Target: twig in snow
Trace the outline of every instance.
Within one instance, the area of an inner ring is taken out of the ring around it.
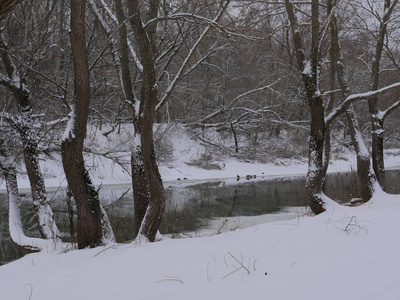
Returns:
[[[246,270],[249,275],[250,273],[249,269],[244,266],[236,257],[229,252],[228,252],[231,257],[237,262],[241,265],[241,267],[245,269]],[[242,262],[243,260],[243,255],[241,253],[242,258]]]
[[[111,245],[113,246],[110,246],[106,248],[105,248],[101,251],[99,252],[95,255],[93,256],[96,257],[102,253],[108,250],[113,248],[116,249],[116,245]]]
[[[242,262],[237,259],[232,253],[228,252],[229,255],[238,263],[239,263],[240,267],[235,267],[235,270],[234,270],[222,277],[222,279],[224,279],[229,276],[233,274],[242,269],[246,270],[248,275],[250,272],[248,268],[244,266]],[[241,259],[243,262],[243,256],[241,253]],[[227,265],[226,260],[224,260],[226,265],[228,266],[228,263]]]
[[[172,276],[163,276],[167,278],[158,281],[155,283],[159,283],[165,281],[176,281],[181,283],[182,284],[184,283],[180,278]]]
[[[31,290],[30,289],[30,294],[28,300],[30,300],[32,296],[33,292],[33,285],[30,283],[27,284],[22,288],[25,289],[25,287],[30,286]]]

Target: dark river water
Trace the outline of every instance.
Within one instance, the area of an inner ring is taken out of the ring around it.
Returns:
[[[177,234],[187,232],[195,232],[208,227],[211,220],[230,217],[243,216],[253,216],[269,214],[282,214],[289,208],[304,208],[304,193],[305,177],[270,178],[227,180],[191,184],[183,182],[178,184],[166,185],[166,194],[167,198],[166,209],[160,229],[161,234]],[[134,225],[132,191],[128,188],[115,187],[112,189],[103,187],[100,192],[101,201],[109,216],[116,238],[117,242],[126,242],[134,238],[132,229]],[[359,195],[356,177],[350,173],[330,174],[327,181],[326,194],[336,200],[345,202]],[[14,246],[9,237],[8,226],[8,205],[7,194],[0,194],[0,265],[18,259],[21,255]],[[48,194],[56,221],[65,241],[70,241],[69,226],[65,191],[60,191]],[[31,201],[28,194],[23,200],[22,211],[25,234],[29,236],[38,236],[38,234],[31,207]],[[388,186],[386,190],[390,193],[400,193],[400,170],[392,170],[387,172]]]

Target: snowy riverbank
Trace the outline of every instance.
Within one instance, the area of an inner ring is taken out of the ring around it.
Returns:
[[[9,300],[53,300],[67,300],[154,299],[227,299],[231,300],[256,299],[400,299],[400,243],[396,240],[400,233],[400,196],[380,192],[368,203],[358,207],[345,207],[337,205],[319,216],[299,216],[295,219],[262,224],[213,236],[181,239],[163,238],[160,242],[110,245],[93,249],[75,250],[64,253],[55,253],[51,251],[28,255],[16,261],[0,267],[0,284],[1,298]],[[190,152],[199,151],[187,146],[175,150],[174,159],[160,165],[165,184],[176,182],[192,182],[217,178],[229,178],[248,175],[267,176],[305,174],[307,167],[305,162],[289,160],[273,164],[262,164],[225,159],[208,162],[216,168],[207,170],[192,166]],[[87,155],[92,161],[91,174],[96,184],[130,184],[129,174],[120,166],[104,158]],[[46,185],[50,189],[65,185],[59,158],[42,158],[42,168],[46,175]],[[334,160],[329,171],[334,172],[348,171],[355,167],[351,154]],[[397,150],[386,155],[386,167],[399,168],[400,162]],[[20,187],[25,189],[29,186],[25,176],[19,178]],[[4,191],[4,182],[0,187]],[[252,220],[254,225],[260,222]]]
[[[32,299],[48,300],[91,299],[101,300],[122,299],[322,299],[400,299],[400,261],[399,257],[400,243],[396,240],[400,233],[400,197],[381,193],[367,204],[359,207],[337,207],[316,217],[303,217],[295,220],[263,224],[249,228],[210,237],[187,239],[164,239],[157,243],[126,244],[62,253],[42,253],[29,255],[15,262],[0,267],[0,288],[3,299],[21,300]]]

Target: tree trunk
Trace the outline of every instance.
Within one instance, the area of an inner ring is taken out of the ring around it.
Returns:
[[[21,200],[18,189],[17,176],[14,164],[15,160],[10,155],[9,145],[5,142],[8,138],[6,133],[2,131],[2,136],[0,139],[0,172],[4,177],[6,184],[8,200],[9,200],[9,220],[8,218],[10,237],[14,244],[21,253],[25,253],[38,252],[44,248],[40,247],[41,241],[38,239],[26,237],[24,233],[23,228],[20,207]],[[56,246],[54,240],[50,242]]]
[[[319,36],[319,1],[312,0],[312,33],[311,54],[310,61],[306,60],[305,52],[303,42],[293,4],[290,0],[285,0],[285,5],[289,19],[298,67],[301,73],[306,93],[305,97],[308,103],[311,116],[310,125],[309,150],[308,157],[308,169],[305,190],[305,201],[316,215],[325,211],[324,202],[323,186],[325,175],[323,165],[324,139],[325,135],[325,125],[323,100],[319,92],[319,45],[320,41]]]
[[[374,187],[376,179],[375,175],[371,167],[371,161],[369,153],[362,138],[360,130],[358,124],[356,115],[352,106],[347,110],[346,114],[349,126],[352,142],[356,153],[357,159],[357,174],[360,182],[361,196],[363,202],[367,202],[372,198],[374,191]]]
[[[329,166],[331,155],[331,124],[327,122],[325,130],[324,153],[323,157],[324,157],[323,167],[324,177],[325,177]],[[330,60],[329,67],[330,67],[329,74],[329,89],[333,92],[336,88],[336,75],[337,75],[334,49],[333,44],[334,42],[331,38],[331,46],[329,50],[329,56]],[[331,111],[333,109],[335,102],[335,93],[332,93],[329,98],[329,101],[327,107],[327,111]],[[327,12],[328,18],[332,11],[333,5],[332,0],[327,0]],[[324,191],[326,182],[324,179],[323,189]],[[330,27],[333,25],[330,23]]]
[[[324,203],[322,190],[325,177],[323,165],[324,139],[325,132],[324,131],[325,126],[323,101],[320,97],[311,98],[309,105],[311,114],[311,126],[309,142],[309,159],[305,191],[306,195],[306,204],[310,206],[311,209],[316,215],[325,211],[323,205]]]
[[[236,131],[234,128],[234,127],[231,121],[230,120],[230,124],[231,130],[233,134],[235,146],[235,152],[238,153],[239,153],[239,148],[237,136]]]
[[[381,116],[378,101],[378,96],[368,98],[368,105],[370,114],[372,134],[372,162],[374,171],[377,179],[383,189],[385,188],[386,182],[385,177],[384,154],[384,120]],[[380,21],[381,22],[377,39],[374,58],[372,63],[371,74],[371,90],[377,90],[379,87],[380,65],[387,32],[387,27],[393,11],[398,3],[398,0],[390,1],[392,0],[384,0],[384,13]]]
[[[360,182],[361,190],[361,196],[364,203],[370,200],[374,192],[374,188],[376,179],[371,168],[371,159],[366,146],[362,138],[361,132],[358,124],[357,117],[351,104],[346,111],[346,117],[349,127],[352,141],[357,158],[357,174]],[[344,98],[348,97],[350,93],[346,71],[345,70],[338,37],[337,20],[334,14],[331,19],[330,27],[331,41],[331,58],[334,62],[340,88],[342,89],[342,94]],[[331,5],[331,1],[327,3]]]
[[[150,200],[151,196],[145,173],[144,164],[142,154],[140,119],[141,110],[139,105],[135,105],[138,100],[134,98],[130,71],[129,66],[129,52],[127,40],[127,33],[125,23],[125,16],[123,12],[122,4],[120,0],[115,0],[116,10],[119,25],[118,34],[119,32],[120,52],[121,74],[122,86],[125,98],[127,101],[128,109],[131,116],[134,127],[134,146],[132,150],[131,159],[132,181],[134,204],[134,218],[135,222],[134,231],[135,236],[137,236],[146,213]],[[138,107],[140,111],[136,111]]]
[[[90,88],[89,69],[85,37],[85,9],[86,1],[78,0],[71,0],[71,41],[74,71],[74,85],[75,101],[70,121],[61,145],[63,165],[68,184],[76,202],[78,219],[77,222],[77,232],[78,248],[93,247],[101,245],[103,241],[102,226],[101,227],[102,214],[97,190],[93,186],[88,173],[85,168],[83,154],[83,144],[86,134],[86,129],[88,117],[90,97]]]
[[[5,178],[9,203],[9,230],[11,239],[16,247],[20,252],[25,254],[27,253],[38,252],[43,249],[28,241],[31,240],[25,236],[23,229],[22,221],[21,217],[20,206],[21,200],[18,191],[17,179],[15,169],[11,167],[5,172],[3,174]]]
[[[76,202],[78,219],[77,222],[77,232],[78,248],[81,249],[89,246],[94,247],[102,244],[101,212],[98,194],[97,190],[93,186],[88,173],[84,166],[84,162],[82,153],[79,149],[76,140],[73,139],[63,140],[61,147],[62,151],[62,157],[64,170],[68,184]]]
[[[154,242],[165,208],[165,192],[160,173],[158,167],[155,154],[153,129],[158,92],[156,85],[156,77],[154,55],[150,55],[153,48],[146,38],[147,35],[143,35],[139,34],[137,38],[140,46],[144,69],[143,70],[143,81],[141,91],[141,99],[143,106],[142,116],[137,120],[139,121],[140,135],[141,156],[143,160],[143,168],[145,177],[150,195],[148,206],[139,230],[138,235],[146,237],[149,241]],[[144,202],[139,205],[144,208]],[[144,185],[144,182],[139,183]]]
[[[31,187],[31,191],[33,202],[33,206],[40,234],[43,239],[60,239],[60,234],[54,219],[52,210],[50,207],[42,174],[40,170],[38,150],[37,151],[38,146],[36,138],[36,135],[31,127],[24,126],[19,130],[23,146],[23,155]]]
[[[150,193],[150,197],[149,204],[140,229],[138,234],[145,236],[150,241],[154,241],[165,209],[165,191],[159,171],[156,159],[154,147],[153,129],[155,102],[153,107],[145,108],[144,115],[142,121],[142,135],[141,133],[142,154],[146,179]]]
[[[384,134],[383,119],[377,117],[379,114],[379,109],[377,109],[377,100],[375,101],[369,101],[369,109],[371,114],[372,136],[371,134],[372,142],[372,162],[374,171],[376,175],[378,182],[385,191],[386,183],[385,175],[384,154]]]
[[[150,241],[154,241],[165,209],[165,192],[161,177],[158,168],[155,154],[154,145],[153,128],[158,94],[155,64],[156,52],[156,34],[157,22],[152,22],[144,29],[140,11],[140,6],[137,0],[127,2],[129,13],[132,17],[130,19],[131,27],[133,31],[139,51],[141,64],[143,65],[142,79],[140,95],[140,108],[137,117],[134,121],[135,127],[135,153],[132,154],[133,169],[133,184],[139,188],[138,192],[142,195],[135,200],[135,211],[137,214],[137,225],[143,216],[138,234],[139,237],[143,236]],[[159,0],[150,0],[146,18],[151,19],[156,18],[158,14],[159,4]],[[143,168],[141,164],[140,157],[143,161]]]
[[[2,82],[13,94],[17,104],[19,116],[18,118],[10,118],[9,123],[13,127],[18,131],[23,145],[23,154],[28,177],[30,182],[34,213],[38,226],[41,237],[45,239],[59,239],[60,234],[53,217],[53,213],[50,207],[44,182],[43,175],[40,169],[38,145],[38,138],[34,126],[32,118],[32,104],[29,91],[24,82],[23,77],[15,66],[9,53],[6,51],[7,47],[3,37],[0,32],[0,47],[4,49],[1,53],[3,63],[9,78],[9,82]],[[17,82],[14,78],[18,78]]]
[[[141,139],[139,134],[137,130],[135,130],[135,141],[138,141],[138,143],[136,142],[133,150],[131,156],[132,180],[133,191],[134,201],[134,218],[135,222],[134,233],[136,237],[138,235],[148,207],[150,200],[151,195],[149,189],[145,173],[144,164],[142,157]]]

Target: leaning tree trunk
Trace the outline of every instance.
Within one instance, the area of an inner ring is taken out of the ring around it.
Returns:
[[[1,56],[8,78],[1,80],[1,84],[10,90],[13,94],[16,101],[19,115],[15,118],[11,116],[8,120],[11,126],[17,130],[20,136],[23,146],[23,154],[28,177],[30,182],[34,213],[38,226],[41,237],[45,239],[58,239],[60,235],[53,217],[53,213],[50,207],[44,182],[43,175],[40,169],[38,145],[38,138],[34,126],[32,118],[32,108],[29,90],[26,86],[21,78],[21,74],[15,65],[7,49],[7,45],[1,33],[0,38]],[[16,77],[20,80],[15,80]]]
[[[76,202],[78,218],[77,225],[77,232],[78,248],[93,247],[101,245],[103,241],[102,226],[101,227],[102,213],[97,190],[93,186],[87,170],[85,168],[83,154],[83,145],[86,134],[86,129],[88,117],[90,96],[90,90],[89,67],[86,47],[85,32],[85,9],[86,1],[78,0],[71,0],[71,41],[74,70],[74,85],[75,101],[70,121],[61,146],[63,166],[68,184]]]
[[[17,178],[15,170],[13,167],[9,167],[2,172],[6,182],[7,193],[9,201],[9,230],[11,239],[16,247],[20,252],[25,253],[37,252],[43,249],[35,243],[35,239],[32,239],[25,236],[23,229],[20,206],[21,200],[18,191]]]
[[[350,133],[357,159],[357,174],[359,179],[361,191],[361,196],[364,203],[370,200],[373,194],[376,181],[374,173],[371,167],[371,158],[368,151],[361,134],[356,115],[351,103],[346,112],[346,117],[349,125]],[[335,68],[337,73],[338,81],[340,87],[344,98],[348,97],[350,95],[350,91],[346,72],[344,67],[343,58],[341,53],[341,49],[338,38],[337,20],[334,14],[331,19],[330,29],[331,39],[331,58],[335,63]],[[327,4],[331,4],[330,0]]]
[[[37,138],[31,123],[30,111],[26,112],[22,112],[23,120],[25,120],[18,129],[20,134],[23,145],[23,154],[26,168],[30,183],[33,202],[33,206],[36,219],[41,237],[45,239],[60,239],[60,234],[54,219],[52,210],[49,203],[42,173],[40,170]]]
[[[140,3],[136,0],[126,2],[131,16],[130,22],[136,41],[140,56],[140,61],[143,67],[140,97],[140,107],[137,118],[134,122],[136,131],[135,148],[136,153],[132,153],[133,161],[133,185],[138,184],[143,194],[135,200],[136,211],[138,215],[137,223],[143,217],[138,234],[139,239],[142,235],[150,241],[154,241],[165,209],[165,191],[157,164],[154,147],[153,129],[158,93],[157,85],[155,60],[156,54],[156,34],[157,22],[152,22],[144,28],[140,12]],[[159,0],[150,0],[146,17],[150,19],[154,19],[158,16]],[[143,161],[143,173],[141,164],[140,157]],[[148,198],[148,205],[146,202]]]
[[[359,179],[361,196],[363,202],[369,201],[373,196],[376,179],[375,175],[371,167],[371,161],[369,153],[362,138],[360,130],[358,124],[356,115],[352,106],[352,104],[346,113],[349,126],[352,142],[356,153],[357,159],[357,174]]]
[[[142,117],[140,116],[144,108],[139,105],[135,105],[138,100],[134,98],[130,71],[129,66],[129,51],[127,35],[127,30],[125,24],[125,17],[122,5],[121,0],[115,0],[116,12],[119,25],[118,34],[119,34],[120,50],[121,76],[121,82],[125,97],[127,101],[128,109],[132,119],[134,128],[134,145],[132,150],[131,159],[132,181],[134,204],[134,219],[135,223],[134,228],[134,233],[136,237],[139,232],[149,204],[151,196],[145,173],[144,164],[142,155],[141,130],[140,126]]]
[[[9,231],[11,239],[18,250],[23,253],[28,253],[41,251],[45,248],[50,248],[55,249],[58,245],[58,241],[51,240],[43,240],[36,238],[30,238],[25,236],[22,222],[20,206],[21,200],[18,189],[17,174],[14,166],[15,158],[10,156],[11,150],[9,149],[10,145],[5,140],[10,138],[5,136],[8,135],[3,131],[0,140],[0,174],[2,174],[6,183],[7,193],[9,204],[8,220],[9,226]]]
[[[89,246],[94,247],[102,244],[102,232],[101,221],[102,215],[99,200],[98,193],[94,186],[93,186],[88,173],[84,165],[84,161],[81,148],[77,140],[70,136],[70,137],[62,142],[61,148],[62,150],[62,158],[64,170],[69,187],[74,197],[76,203],[78,216],[77,225],[77,234],[78,248],[81,249]]]
[[[131,73],[129,66],[129,49],[125,16],[121,0],[115,0],[115,7],[116,15],[114,15],[109,7],[104,3],[102,3],[104,9],[107,13],[110,19],[118,22],[118,45],[115,40],[114,35],[115,33],[106,18],[104,18],[98,6],[93,0],[89,0],[92,9],[104,32],[106,33],[110,50],[118,76],[119,82],[134,128],[133,146],[132,150],[131,159],[132,182],[134,203],[134,221],[135,219],[134,232],[135,236],[137,236],[146,213],[149,204],[150,194],[145,173],[142,155],[140,121],[143,107],[139,104],[143,103],[134,97]],[[138,69],[142,71],[140,62],[136,61]]]

